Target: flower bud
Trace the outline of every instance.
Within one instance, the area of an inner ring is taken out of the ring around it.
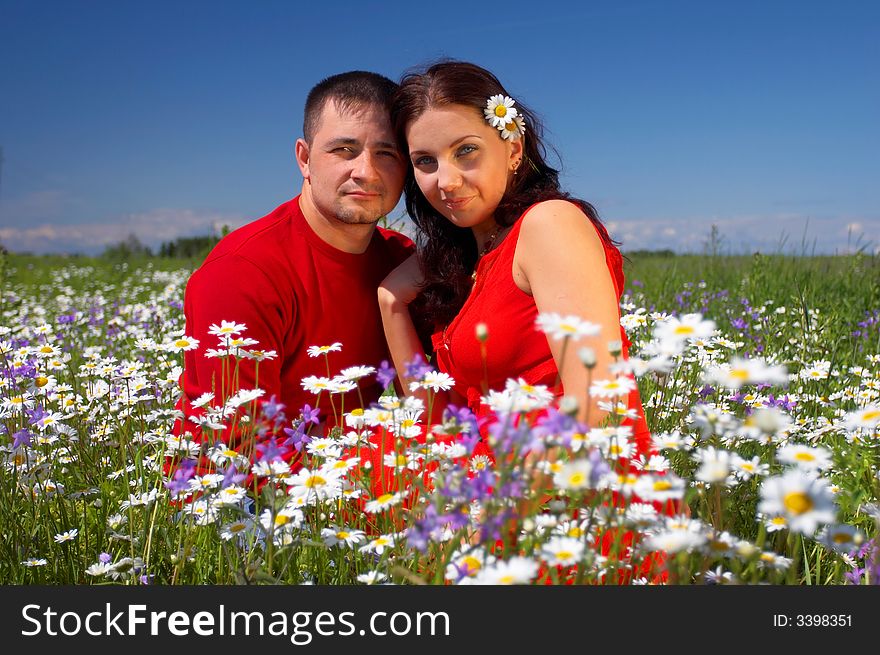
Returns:
[[[595,366],[597,362],[595,353],[593,349],[588,347],[583,347],[578,351],[578,355],[581,361],[586,368],[591,369]]]
[[[608,343],[608,349],[610,354],[614,357],[618,357],[622,352],[622,340],[613,340]]]
[[[569,415],[575,415],[578,410],[578,400],[574,396],[566,395],[560,400],[559,407],[560,411]]]
[[[485,342],[488,338],[488,327],[486,323],[480,322],[475,327],[475,333],[477,340],[481,342]]]

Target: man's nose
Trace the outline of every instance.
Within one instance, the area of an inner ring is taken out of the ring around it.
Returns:
[[[376,157],[366,149],[359,154],[355,161],[355,165],[352,172],[353,179],[370,180],[375,180],[379,179]]]

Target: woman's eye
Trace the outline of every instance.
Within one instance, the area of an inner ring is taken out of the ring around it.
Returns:
[[[434,158],[427,156],[423,156],[417,158],[413,163],[414,166],[426,166],[430,165],[434,163]]]
[[[472,153],[476,151],[478,148],[474,145],[466,144],[459,148],[458,155],[467,155]]]

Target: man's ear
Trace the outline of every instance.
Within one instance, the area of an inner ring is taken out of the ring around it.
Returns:
[[[302,138],[298,138],[295,144],[295,157],[299,168],[304,179],[309,181],[310,177],[309,160],[310,162],[310,152],[308,143]]]

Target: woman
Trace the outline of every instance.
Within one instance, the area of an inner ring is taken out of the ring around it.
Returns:
[[[589,203],[571,197],[560,189],[557,172],[546,163],[540,125],[533,113],[511,97],[495,76],[479,66],[462,62],[443,62],[404,77],[392,105],[392,121],[414,169],[405,189],[407,209],[419,231],[419,252],[393,271],[380,286],[379,297],[386,337],[398,372],[423,350],[408,307],[419,295],[419,316],[437,329],[432,338],[438,367],[457,381],[451,401],[464,402],[479,415],[488,413],[479,399],[489,390],[503,389],[508,378],[522,378],[527,385],[545,385],[560,397],[564,392],[580,400],[578,418],[597,427],[608,412],[586,394],[590,381],[618,378],[610,369],[616,357],[626,357],[628,341],[620,325],[619,302],[624,282],[621,256]],[[539,313],[581,317],[594,326],[597,334],[577,341],[549,338],[534,327]],[[650,450],[650,437],[636,388],[628,393],[628,419],[638,454]],[[584,345],[592,346],[596,366],[587,368],[578,355]],[[474,335],[478,327],[488,330],[485,344]]]

